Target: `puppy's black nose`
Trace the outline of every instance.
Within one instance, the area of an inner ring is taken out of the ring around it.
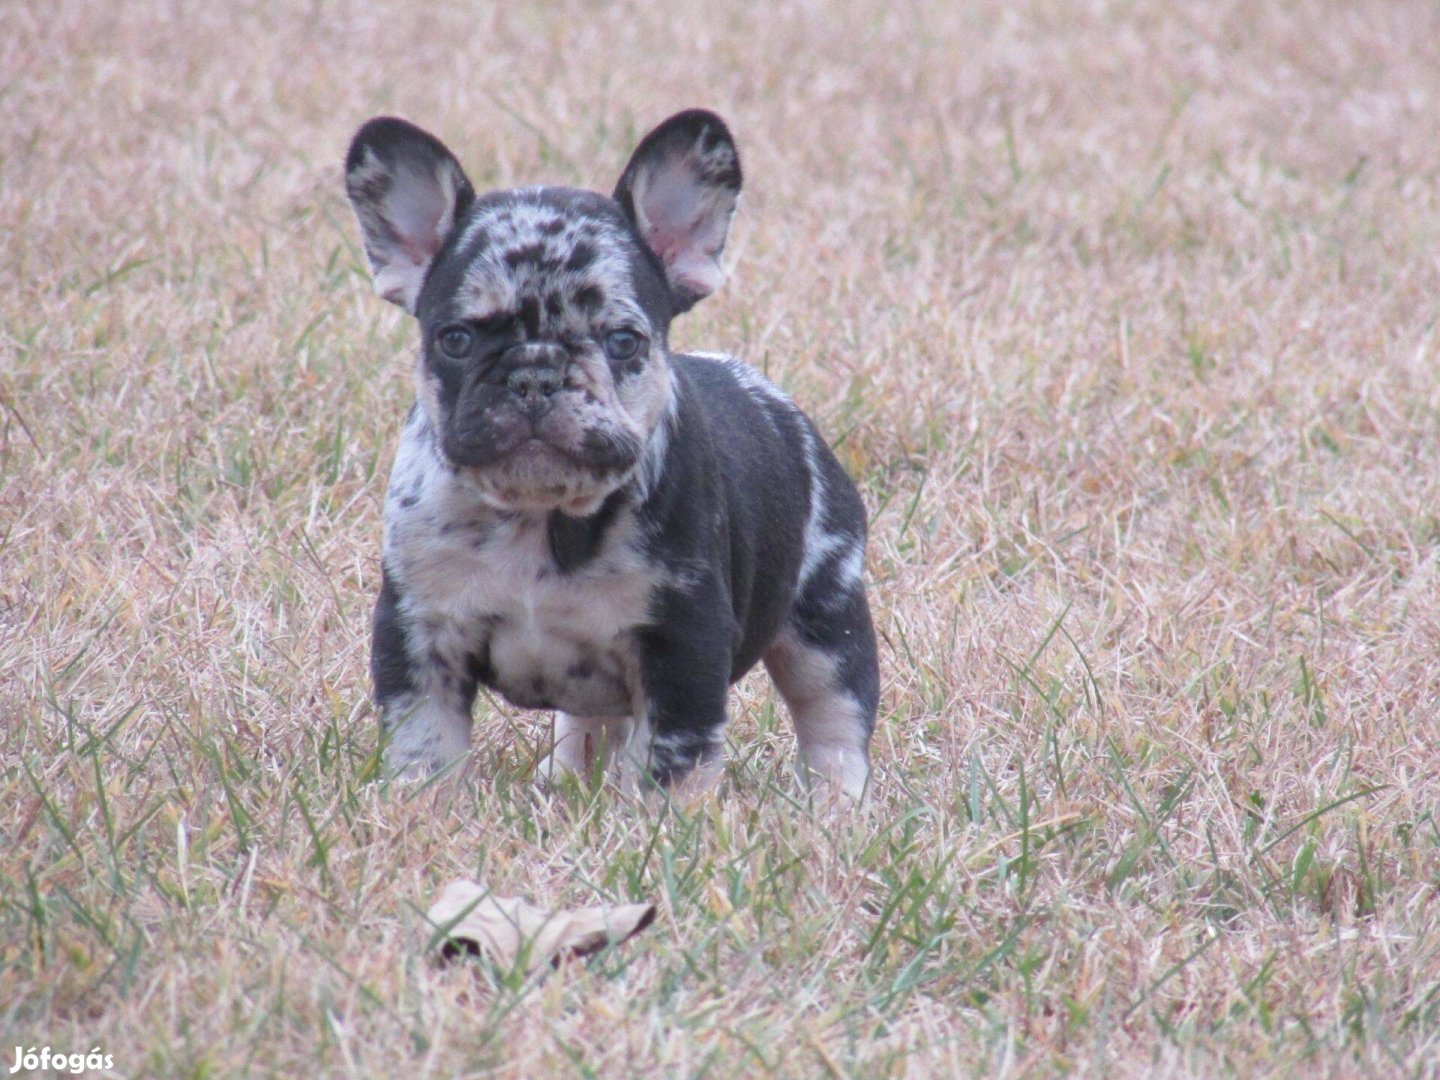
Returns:
[[[548,366],[523,366],[515,369],[508,374],[506,384],[509,391],[519,399],[529,411],[536,412],[548,406],[549,400],[563,387],[564,376],[558,369]]]

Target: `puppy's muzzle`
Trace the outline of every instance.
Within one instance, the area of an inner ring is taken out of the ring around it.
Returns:
[[[533,419],[537,419],[551,408],[553,396],[564,386],[564,374],[553,367],[523,367],[511,372],[506,379],[506,387],[519,404]]]
[[[528,415],[532,423],[536,423],[553,406],[555,397],[564,386],[569,359],[563,347],[545,344],[520,344],[507,349],[502,358],[504,384],[516,407]]]

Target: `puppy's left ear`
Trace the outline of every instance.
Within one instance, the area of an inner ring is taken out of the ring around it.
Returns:
[[[664,121],[641,141],[621,176],[613,197],[664,266],[678,314],[718,288],[724,277],[720,261],[741,188],[742,176],[738,152],[726,125],[716,114],[703,110],[686,110]]]
[[[456,159],[440,140],[406,121],[392,117],[376,117],[359,129],[351,144],[345,164],[345,187],[360,225],[377,294],[414,314],[427,270],[454,225],[474,201],[474,190]]]

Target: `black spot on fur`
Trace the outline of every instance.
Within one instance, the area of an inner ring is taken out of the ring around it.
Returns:
[[[553,255],[544,243],[528,243],[524,248],[512,248],[505,253],[505,264],[512,269],[519,269],[523,266],[532,266],[543,274],[553,274],[560,269],[560,259]]]
[[[489,685],[493,683],[494,679],[493,669],[490,661],[488,643],[482,652],[473,653],[466,658],[466,676],[472,687],[482,684]]]
[[[603,291],[594,285],[586,285],[576,291],[573,298],[576,305],[588,312],[592,312],[602,306],[605,299]]]
[[[383,704],[414,689],[414,683],[404,622],[399,610],[400,594],[389,574],[382,570],[382,585],[372,622],[371,672],[376,701]]]
[[[563,219],[557,218],[552,218],[547,220],[540,225],[540,230],[543,234],[550,235],[556,235],[564,229],[564,223]]]
[[[622,379],[628,378],[638,374],[642,371],[645,365],[645,350],[641,349],[636,355],[623,360],[612,361],[611,366],[617,378]]]
[[[533,296],[527,296],[521,302],[518,317],[528,337],[533,338],[538,337],[540,330],[540,320],[539,301]]]
[[[571,254],[565,263],[565,269],[572,272],[583,270],[594,261],[596,254],[594,247],[587,243],[581,242],[576,244]]]
[[[510,268],[516,269],[525,264],[539,266],[544,262],[547,249],[543,244],[537,242],[507,251],[504,256],[504,261]]]
[[[552,557],[561,574],[570,573],[586,564],[598,554],[606,533],[620,510],[625,498],[621,490],[610,495],[595,514],[583,519],[572,518],[557,511],[551,513],[546,524]]]

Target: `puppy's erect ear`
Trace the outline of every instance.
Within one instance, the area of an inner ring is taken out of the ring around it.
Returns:
[[[457,160],[437,138],[402,119],[382,116],[368,121],[355,135],[346,158],[345,188],[358,219],[378,294],[414,314],[425,273],[450,230],[474,200],[474,191]]]
[[[720,260],[741,187],[742,177],[738,151],[724,122],[712,112],[688,109],[663,122],[641,141],[619,180],[613,196],[665,268],[678,314],[718,288],[724,276]]]

